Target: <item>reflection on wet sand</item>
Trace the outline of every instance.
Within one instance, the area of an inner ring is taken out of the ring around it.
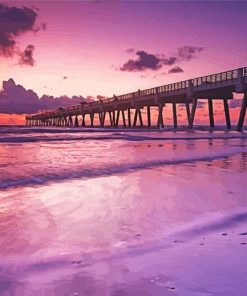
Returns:
[[[3,173],[0,177],[5,189],[0,191],[0,259],[1,263],[0,276],[0,296],[35,295],[135,296],[148,295],[162,296],[167,295],[192,296],[197,295],[246,296],[246,253],[247,233],[246,186],[245,181],[247,156],[245,139],[232,139],[174,140],[164,141],[156,140],[91,142],[86,144],[65,142],[56,149],[56,143],[40,143],[38,148],[32,149],[36,144],[28,143],[17,146],[2,145],[3,152],[1,161],[5,164]],[[25,179],[36,178],[40,181],[45,176],[44,183],[12,183],[21,178]],[[26,146],[28,152],[22,160],[21,150]],[[49,163],[50,156],[54,156],[55,162]],[[9,159],[8,152],[14,153]]]

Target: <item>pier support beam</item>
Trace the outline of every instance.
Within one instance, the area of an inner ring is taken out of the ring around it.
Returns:
[[[68,125],[69,126],[73,126],[73,123],[72,116],[69,116]]]
[[[109,114],[110,125],[113,126],[113,121],[111,111],[108,112]]]
[[[103,127],[104,127],[105,117],[105,112],[102,112],[100,113],[99,114],[100,126]]]
[[[115,122],[115,126],[118,127],[120,114],[120,110],[117,110],[116,121]]]
[[[115,109],[112,113],[113,126],[115,127],[116,125],[116,118]]]
[[[195,114],[197,103],[197,99],[194,99],[193,101],[191,113],[190,115],[189,126],[191,129],[193,126]]]
[[[147,106],[147,123],[148,127],[151,127],[151,111],[150,106]]]
[[[158,128],[162,128],[164,127],[163,112],[163,104],[160,104],[158,110],[158,115],[157,126]]]
[[[186,111],[187,115],[188,125],[190,124],[190,108],[189,103],[184,104],[186,105]]]
[[[134,118],[133,127],[136,127],[137,120],[138,112],[139,114],[137,107],[135,110]]]
[[[102,122],[104,128],[105,122],[106,112],[102,112]]]
[[[229,112],[228,100],[226,99],[223,100],[224,104],[224,109],[225,113],[226,125],[227,129],[231,129],[230,113]]]
[[[100,112],[98,112],[98,116],[100,125],[102,128],[102,113]]]
[[[172,104],[173,110],[173,118],[174,128],[177,128],[177,114],[176,103],[174,103]]]
[[[210,127],[213,128],[214,128],[214,120],[213,105],[213,100],[211,99],[208,100],[208,105],[209,119]]]
[[[247,105],[247,92],[245,93],[244,94],[244,95],[241,108],[239,118],[237,127],[237,131],[242,131],[245,117]]]
[[[121,111],[122,115],[122,118],[124,127],[126,127],[126,122],[125,115],[125,111],[123,110]]]
[[[87,114],[82,114],[82,125],[80,126],[85,127],[86,126],[85,119],[85,115]]]
[[[131,111],[132,110],[128,109],[128,126],[131,127]]]
[[[134,118],[133,126],[136,127],[137,123],[137,120],[139,116],[140,125],[142,128],[143,124],[141,109],[140,108],[136,108]]]
[[[79,127],[78,116],[76,114],[75,119],[74,126],[77,127]]]
[[[94,113],[90,113],[90,117],[91,127],[93,127],[94,123]]]
[[[143,127],[143,123],[141,110],[140,108],[138,111],[139,116],[140,126]]]

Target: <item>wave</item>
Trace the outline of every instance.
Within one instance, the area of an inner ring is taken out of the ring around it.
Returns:
[[[193,132],[196,131],[212,131],[208,126],[204,125],[195,125],[192,130],[186,125],[181,125],[176,129],[172,126],[166,126],[163,128],[158,128],[154,126],[152,127],[113,127],[103,127],[105,128],[97,127],[37,127],[15,126],[0,126],[0,134],[15,133],[25,134],[34,133],[77,133],[86,132],[93,133],[112,132],[116,132],[121,131],[126,132],[160,132],[187,131]],[[219,125],[214,128],[214,131],[228,131],[224,125]],[[236,130],[237,126],[232,126],[232,131]]]
[[[47,142],[53,142],[76,141],[87,141],[96,140],[100,141],[105,140],[114,140],[137,141],[146,141],[151,140],[156,141],[165,140],[163,141],[172,140],[207,140],[212,139],[216,140],[225,139],[247,139],[247,134],[238,133],[236,134],[227,133],[223,134],[204,134],[200,135],[196,134],[192,134],[182,135],[174,134],[171,136],[166,135],[160,136],[132,135],[124,133],[112,133],[114,134],[104,135],[89,136],[89,135],[73,137],[74,136],[58,137],[31,136],[29,137],[22,136],[20,137],[16,136],[8,137],[0,137],[0,143],[24,143]]]
[[[246,147],[238,147],[226,152],[225,150],[224,152],[220,151],[211,152],[207,155],[182,157],[174,159],[167,160],[158,160],[142,162],[138,163],[120,164],[112,166],[99,167],[95,168],[95,167],[85,169],[77,168],[76,170],[64,171],[47,175],[43,175],[31,177],[27,177],[18,179],[10,179],[4,180],[0,182],[0,189],[8,189],[21,186],[39,185],[43,185],[47,183],[55,182],[59,182],[71,180],[76,179],[85,179],[116,175],[152,168],[169,165],[174,165],[206,161],[211,161],[228,157],[238,154],[246,152]]]

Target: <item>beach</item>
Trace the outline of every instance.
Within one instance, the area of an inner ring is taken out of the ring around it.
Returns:
[[[74,295],[127,296],[154,295],[245,296],[247,292],[246,276],[247,242],[247,202],[246,198],[247,146],[247,137],[245,133],[218,131],[210,132],[203,130],[191,131],[139,130],[129,131],[125,129],[112,130],[56,128],[1,127],[0,132],[0,280],[0,295]]]

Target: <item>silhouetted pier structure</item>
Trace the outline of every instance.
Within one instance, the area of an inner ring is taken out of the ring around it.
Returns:
[[[28,116],[26,116],[26,124],[29,126],[60,126],[79,127],[79,117],[81,117],[81,122],[80,126],[85,127],[86,123],[85,117],[88,116],[90,120],[89,126],[95,127],[95,115],[98,115],[99,120],[97,126],[102,127],[108,126],[117,127],[120,125],[120,118],[122,118],[122,127],[131,127],[144,126],[151,127],[152,118],[151,107],[156,107],[158,112],[156,127],[164,127],[163,110],[168,104],[172,104],[173,122],[174,128],[178,128],[177,111],[178,104],[185,106],[187,114],[188,125],[191,129],[193,126],[198,100],[206,100],[208,104],[209,125],[213,129],[215,125],[214,120],[213,100],[222,100],[223,102],[226,125],[227,129],[231,129],[231,124],[228,101],[233,99],[233,93],[243,93],[244,95],[237,128],[240,132],[242,130],[247,106],[247,67],[245,67],[224,72],[191,79],[166,85],[138,91],[126,94],[88,103],[82,103],[78,105],[65,108],[60,108],[56,110]],[[143,122],[142,111],[145,107],[146,111],[146,123]],[[109,120],[106,120],[107,115]]]

